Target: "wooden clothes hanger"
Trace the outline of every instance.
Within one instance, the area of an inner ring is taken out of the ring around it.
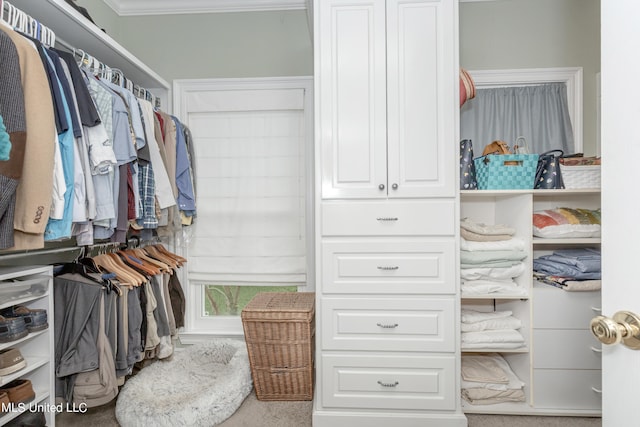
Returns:
[[[156,267],[161,271],[158,272],[172,273],[172,267],[166,263],[162,262],[162,261],[149,256],[147,252],[146,252],[141,248],[130,249],[131,253],[132,252],[142,261],[152,265]]]
[[[187,260],[187,259],[167,250],[164,245],[160,244],[156,245],[153,246],[160,251],[160,252],[177,261],[180,265],[181,266],[188,261]]]
[[[162,271],[159,266],[149,262],[142,257],[137,254],[134,249],[127,249],[119,252],[122,256],[126,257],[125,263],[127,263],[136,268],[139,268],[152,276],[162,273]]]
[[[155,244],[150,246],[146,246],[143,250],[148,253],[149,256],[158,260],[170,266],[171,269],[177,268],[179,266],[176,260],[159,251]]]
[[[114,260],[106,254],[100,254],[93,257],[94,262],[108,272],[115,274],[117,279],[123,284],[131,286],[140,286],[144,281],[137,277],[132,274],[120,266],[116,264]]]

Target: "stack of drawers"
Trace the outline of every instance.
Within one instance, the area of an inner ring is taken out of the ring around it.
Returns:
[[[600,292],[567,292],[560,289],[544,285],[536,285],[534,289],[533,371],[533,406],[542,409],[568,409],[601,411],[601,345],[591,334],[589,329],[590,321],[594,316],[600,315]]]
[[[340,408],[393,411],[405,410],[452,411],[456,409],[458,391],[456,387],[456,307],[454,202],[415,201],[411,202],[325,202],[322,206],[319,284],[318,295],[320,315],[319,336],[319,384],[321,404],[325,409]]]

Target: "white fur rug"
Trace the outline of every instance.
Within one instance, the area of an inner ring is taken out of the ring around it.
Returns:
[[[175,353],[171,360],[160,360],[144,368],[136,375],[127,381],[121,390],[116,403],[116,417],[121,427],[180,426],[194,426],[211,427],[217,425],[232,415],[252,390],[252,379],[245,342],[238,340],[220,339],[214,341],[193,345]]]

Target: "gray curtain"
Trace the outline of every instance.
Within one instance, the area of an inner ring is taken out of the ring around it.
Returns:
[[[466,102],[461,109],[460,125],[461,129],[460,139],[471,139],[473,143],[474,157],[480,156],[485,146],[495,140],[504,140],[512,148],[519,136],[525,136],[531,153],[541,153],[554,149],[561,149],[566,154],[573,153],[574,147],[573,131],[568,111],[566,83],[550,83],[533,86],[511,87],[477,89],[476,97]]]

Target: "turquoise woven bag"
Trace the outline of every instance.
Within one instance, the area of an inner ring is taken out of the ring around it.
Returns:
[[[511,189],[533,189],[538,159],[538,154],[509,154],[497,155],[493,154],[480,157],[474,159],[478,189],[490,189],[494,190]]]

